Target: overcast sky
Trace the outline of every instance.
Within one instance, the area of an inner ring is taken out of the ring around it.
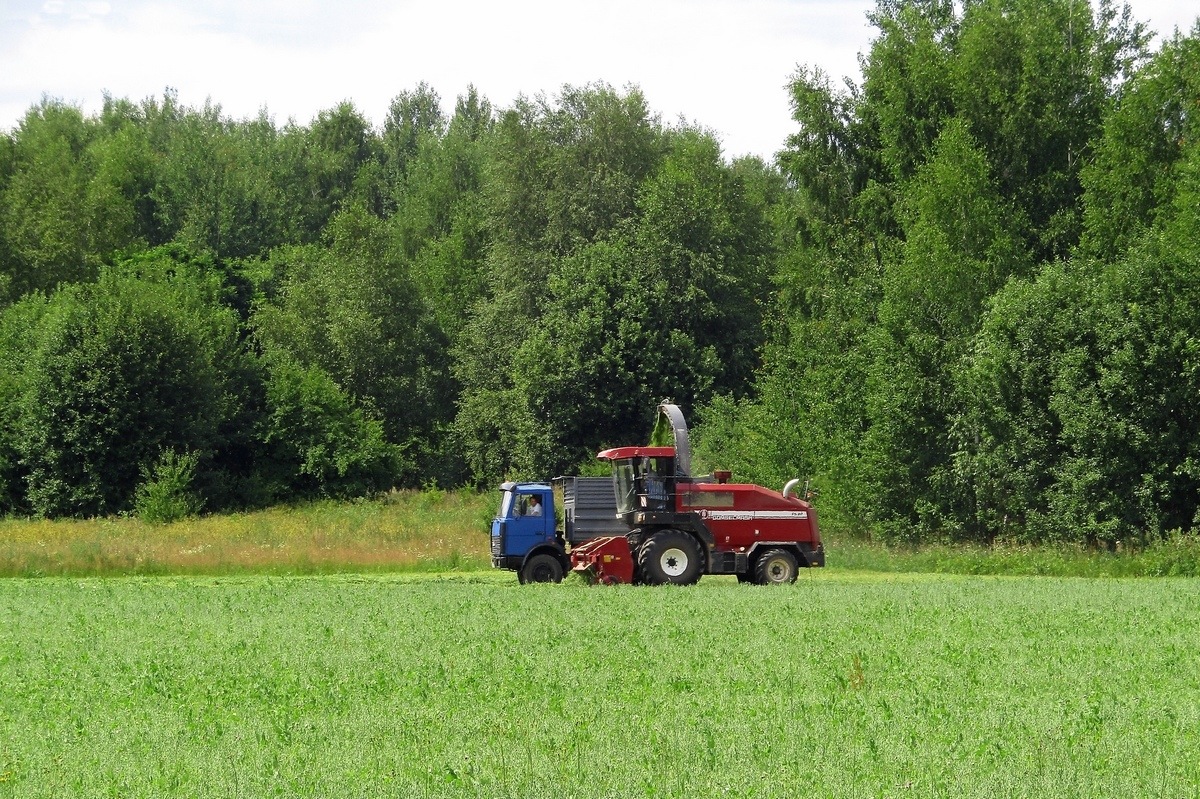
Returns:
[[[555,93],[565,84],[637,84],[666,123],[682,118],[715,132],[729,157],[750,153],[770,158],[793,130],[785,85],[798,65],[819,66],[836,78],[858,77],[857,54],[865,51],[874,32],[865,19],[875,0],[511,0],[500,2],[461,0],[159,0],[0,0],[0,130],[11,130],[43,94],[73,103],[94,114],[102,105],[103,92],[137,101],[174,87],[182,104],[201,107],[209,97],[231,118],[254,117],[264,107],[279,126],[291,119],[306,126],[319,112],[347,99],[379,126],[393,97],[425,80],[439,93],[448,109],[470,83],[497,106],[506,107],[520,94]],[[1189,0],[1131,0],[1134,16],[1161,32],[1190,28],[1197,14]]]

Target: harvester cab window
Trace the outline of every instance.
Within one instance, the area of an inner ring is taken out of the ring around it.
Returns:
[[[617,509],[619,513],[628,513],[635,509],[636,502],[635,459],[623,459],[614,462],[614,475],[616,490]]]
[[[618,513],[627,513],[637,509],[662,510],[668,507],[671,489],[670,482],[674,477],[674,460],[670,458],[635,457],[614,461],[614,475],[616,486]]]
[[[668,497],[668,488],[667,484],[673,464],[671,459],[653,458],[646,458],[645,463],[645,497],[644,506],[653,510],[666,509]]]

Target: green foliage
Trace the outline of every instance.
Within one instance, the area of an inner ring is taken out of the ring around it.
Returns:
[[[779,154],[780,166],[798,187],[801,207],[797,222],[806,234],[804,244],[828,243],[831,236],[837,236],[850,214],[850,207],[856,193],[862,190],[866,169],[861,162],[863,145],[855,119],[856,98],[834,90],[827,75],[818,68],[811,71],[802,67],[793,75],[790,85],[792,116],[800,130],[788,136],[786,149]],[[832,225],[835,231],[826,231]]]
[[[334,109],[320,112],[310,128],[302,134],[300,144],[304,149],[300,188],[304,195],[298,198],[304,211],[304,227],[309,233],[309,240],[315,239],[338,211],[354,203],[373,207],[374,187],[369,185],[378,147],[377,139],[365,118],[351,102],[343,101]]]
[[[1188,37],[1177,36],[1164,44],[1160,51],[1122,87],[1118,102],[1105,120],[1104,131],[1096,146],[1096,158],[1083,170],[1085,233],[1083,239],[1083,253],[1109,261],[1118,257],[1153,223],[1160,210],[1170,207],[1178,178],[1176,168],[1186,143],[1196,139],[1200,118],[1195,109],[1195,99],[1200,93],[1200,27]]]
[[[903,235],[896,229],[898,193],[933,153],[934,145],[948,121],[961,120],[990,163],[1002,198],[1023,213],[1027,222],[1020,232],[1039,259],[1067,255],[1081,231],[1078,209],[1081,167],[1088,161],[1108,99],[1145,53],[1144,29],[1105,1],[1095,12],[1084,0],[990,0],[966,4],[961,11],[944,0],[880,3],[871,18],[880,33],[863,59],[862,89],[847,81],[849,92],[836,92],[822,72],[800,69],[792,80],[793,111],[802,131],[792,137],[779,162],[803,190],[805,226],[843,225],[851,215],[872,236]]]
[[[1122,25],[1110,30],[1104,26],[1105,5],[1099,23],[1087,0],[997,0],[970,4],[963,15],[953,78],[955,106],[995,168],[996,182],[1003,196],[1022,209],[1029,222],[1026,239],[1040,258],[1062,257],[1077,242],[1080,231],[1077,206],[1080,170],[1090,154],[1111,84],[1119,79],[1123,53],[1142,47],[1142,32]]]
[[[1148,501],[1123,502],[1106,476],[1111,450],[1091,451],[1057,472],[1040,459],[1058,444],[1034,443],[1040,432],[1030,429],[992,452],[978,416],[980,382],[971,372],[993,345],[994,330],[979,330],[990,304],[1019,328],[1027,366],[1014,351],[995,356],[1021,378],[1020,389],[1003,384],[1004,424],[1019,428],[1018,408],[1037,407],[1051,380],[1062,376],[1055,337],[1064,324],[1071,328],[1061,340],[1081,370],[1072,388],[1081,392],[1104,353],[1086,342],[1105,334],[1089,325],[1109,319],[1057,301],[1050,283],[1037,293],[1032,320],[1022,304],[1036,297],[1005,285],[1017,277],[1085,274],[1090,267],[1053,265],[1080,242],[1084,168],[1106,128],[1122,131],[1170,127],[1151,111],[1162,98],[1183,97],[1182,61],[1163,57],[1171,78],[1143,90],[1135,72],[1145,54],[1145,29],[1108,3],[989,0],[966,4],[880,1],[871,19],[880,31],[863,60],[863,84],[838,91],[820,71],[799,69],[791,85],[794,117],[799,127],[778,162],[797,189],[772,213],[782,254],[776,267],[777,305],[768,316],[771,338],[749,399],[722,399],[704,410],[697,450],[766,483],[811,474],[823,488],[822,519],[837,528],[894,541],[953,539],[986,540],[1013,535],[1035,539],[1108,535],[1087,520],[1112,517],[1114,506],[1136,506],[1151,531],[1192,524],[1162,506],[1166,480],[1129,465]],[[1123,175],[1146,171],[1144,158],[1108,182],[1101,165],[1089,173],[1097,203],[1119,195]],[[1051,482],[1061,491],[1054,523],[1011,498],[1016,494],[1045,496]],[[1078,416],[1071,435],[1094,436],[1107,420],[1097,412]],[[1125,91],[1143,105],[1126,113],[1112,101]],[[1105,144],[1099,151],[1106,164],[1118,161],[1121,144]],[[1042,306],[1075,315],[1064,321],[1042,316]],[[972,457],[998,459],[981,473]],[[1001,386],[1004,378],[990,373],[987,386]],[[1170,519],[1150,519],[1154,507]]]
[[[879,30],[864,66],[860,124],[871,132],[871,157],[883,171],[876,179],[900,182],[910,179],[928,156],[943,125],[955,112],[954,93],[950,76],[956,60],[952,52],[959,28],[952,3],[941,0],[928,2],[882,3],[870,17]]]
[[[694,370],[696,377],[683,383],[674,393],[680,398],[706,398],[712,389],[740,395],[758,363],[757,350],[762,341],[762,306],[768,292],[768,267],[773,254],[765,207],[747,198],[744,178],[721,161],[718,145],[711,137],[687,130],[669,135],[670,150],[654,174],[640,188],[637,201],[638,218],[636,237],[639,264],[652,282],[652,296],[673,335],[689,340],[700,355],[675,367]]]
[[[382,142],[387,168],[391,174],[397,196],[403,193],[411,165],[426,142],[438,140],[445,131],[447,123],[442,112],[440,98],[435,90],[423,81],[414,90],[401,92],[391,103],[384,124]],[[420,182],[412,181],[419,186]]]
[[[312,498],[361,496],[379,493],[390,488],[405,469],[400,449],[386,440],[382,424],[354,406],[351,400],[319,366],[302,367],[288,360],[279,360],[270,369],[267,385],[267,416],[263,423],[262,440],[266,450],[263,470],[269,496],[275,499],[290,497]]]
[[[31,294],[0,312],[0,514],[23,512],[29,508],[25,500],[26,478],[29,470],[22,461],[22,448],[18,432],[19,403],[32,373],[27,369],[28,343],[35,340],[43,316],[47,313],[48,304],[45,297],[39,294]]]
[[[1200,519],[1200,488],[1196,442],[1200,424],[1200,407],[1196,406],[1200,320],[1195,308],[1200,301],[1197,199],[1200,195],[1195,147],[1190,147],[1182,162],[1174,203],[1159,212],[1158,224],[1120,262],[1110,265],[1089,262],[1045,270],[1032,284],[1016,283],[1000,294],[984,327],[979,346],[965,377],[971,399],[961,437],[964,470],[980,498],[980,509],[1034,537],[1144,542],[1156,540],[1174,529],[1192,529]]]
[[[484,229],[483,186],[492,108],[472,90],[460,100],[445,136],[437,137],[443,123],[430,104],[437,98],[401,97],[407,105],[392,110],[397,114],[407,109],[399,121],[385,124],[385,143],[404,154],[394,156],[403,165],[395,167],[403,179],[394,190],[398,209],[391,221],[404,256],[411,261],[411,274],[435,314],[438,326],[453,340],[463,326],[471,306],[485,295],[484,265],[489,237]]]
[[[220,107],[207,104],[200,110],[184,109],[172,124],[164,146],[159,177],[152,192],[158,223],[166,235],[197,252],[207,252],[220,259],[243,257],[259,253],[282,241],[284,207],[275,181],[269,170],[274,158],[275,129],[265,115],[252,122],[234,123],[222,116]]]
[[[349,101],[323,111],[309,124],[229,119],[215,103],[190,109],[171,92],[136,103],[109,97],[97,116],[45,99],[0,141],[0,512],[62,515],[128,512],[135,504],[193,498],[207,510],[420,485],[489,484],[505,476],[545,477],[586,468],[598,447],[645,441],[655,404],[671,397],[694,422],[697,461],[773,487],[799,475],[821,488],[821,519],[829,528],[889,541],[1148,543],[1197,528],[1195,251],[1195,110],[1198,32],[1173,38],[1148,60],[1146,32],[1125,7],[1079,0],[881,0],[869,18],[879,33],[861,59],[862,79],[837,85],[818,69],[799,67],[788,88],[796,129],[773,166],[751,158],[728,164],[713,136],[687,125],[664,126],[639,89],[576,85],[497,109],[470,87],[447,118],[437,91],[423,83],[397,94],[378,129]]]
[[[56,101],[44,100],[26,114],[14,135],[12,175],[7,177],[0,203],[0,224],[3,228],[6,256],[11,259],[3,268],[18,296],[32,290],[53,289],[59,282],[89,278],[86,228],[78,223],[86,218],[88,174],[83,157],[95,134],[95,125],[84,118],[79,110]]]
[[[269,363],[281,359],[320,369],[366,414],[381,421],[388,440],[416,454],[432,440],[440,422],[448,421],[451,390],[447,368],[447,343],[382,222],[356,206],[339,214],[329,227],[325,245],[276,250],[269,263],[281,276],[277,295],[259,308],[252,319],[256,337]],[[394,476],[401,485],[421,485],[425,478],[415,469],[425,461],[409,460],[403,473]]]
[[[885,538],[909,540],[943,532],[963,515],[946,474],[951,446],[948,423],[960,401],[953,394],[953,373],[968,348],[987,298],[1012,274],[1021,272],[1022,258],[1009,215],[991,178],[989,166],[960,122],[950,122],[939,137],[930,160],[919,169],[905,193],[906,204],[901,210],[906,239],[899,261],[885,273],[877,323],[868,336],[867,411],[872,422],[863,439],[863,476],[871,498],[868,512]]]
[[[1026,537],[1036,540],[1062,540],[1072,537],[1072,525],[1059,530],[1047,522],[1036,498],[1054,486],[1049,464],[1061,461],[1061,421],[1050,405],[1056,390],[1056,364],[1074,364],[1077,371],[1095,360],[1091,336],[1095,320],[1080,317],[1091,277],[1088,272],[1062,265],[1045,269],[1035,281],[1015,281],[995,296],[967,367],[958,374],[960,394],[966,403],[956,431],[962,446],[973,455],[957,460],[972,486],[981,528],[1000,538]]]
[[[641,440],[648,432],[654,407],[666,396],[687,406],[705,400],[718,390],[741,395],[758,361],[757,348],[763,341],[761,310],[768,288],[771,233],[765,210],[745,188],[759,176],[723,163],[716,142],[693,130],[662,130],[647,119],[643,98],[635,92],[623,97],[601,88],[565,91],[559,108],[525,105],[503,118],[496,134],[500,172],[491,185],[489,216],[493,244],[488,260],[490,297],[477,304],[455,348],[455,373],[462,386],[456,428],[474,478],[487,483],[509,474],[536,476],[576,470],[604,445]]]
[[[821,524],[841,529],[862,530],[869,496],[861,481],[862,439],[868,424],[864,402],[870,361],[866,341],[881,291],[881,275],[870,267],[874,258],[870,243],[839,240],[835,251],[793,248],[784,256],[778,277],[778,303],[771,320],[778,333],[766,346],[752,397],[737,401],[720,397],[694,415],[697,459],[710,468],[730,468],[740,478],[776,487],[795,477],[811,477],[822,492]]]
[[[48,516],[109,514],[129,509],[143,470],[151,467],[163,450],[194,451],[207,459],[222,443],[222,422],[236,401],[227,381],[239,350],[234,315],[217,305],[203,280],[185,269],[161,280],[149,280],[115,268],[105,271],[95,285],[66,287],[53,296],[22,346],[25,362],[17,396],[12,397],[16,446],[27,484],[25,500],[34,512]]]
[[[173,450],[166,450],[151,469],[143,471],[143,481],[135,490],[134,511],[141,520],[150,524],[164,524],[174,522],[198,514],[204,504],[196,495],[193,488],[199,458],[198,453],[186,453],[179,455]]]

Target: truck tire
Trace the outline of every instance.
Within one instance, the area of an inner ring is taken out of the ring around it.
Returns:
[[[521,584],[532,583],[561,582],[563,578],[563,566],[555,556],[543,552],[528,559],[522,567],[519,573],[519,580]]]
[[[696,583],[703,572],[703,554],[699,543],[692,535],[676,530],[668,530],[652,534],[638,550],[638,573],[642,581],[651,585],[671,584],[678,585],[690,585]]]
[[[756,560],[754,568],[755,582],[760,585],[777,585],[794,583],[797,578],[798,570],[797,560],[793,554],[785,549],[772,549],[765,552]]]

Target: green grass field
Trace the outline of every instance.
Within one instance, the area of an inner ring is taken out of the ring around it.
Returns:
[[[762,588],[709,577],[693,588],[588,587],[579,582],[519,587],[510,573],[375,575],[8,579],[0,582],[0,797],[374,797],[1192,797],[1200,792],[1200,583],[1184,579],[1133,580],[893,575],[832,570],[805,572],[793,587]]]

